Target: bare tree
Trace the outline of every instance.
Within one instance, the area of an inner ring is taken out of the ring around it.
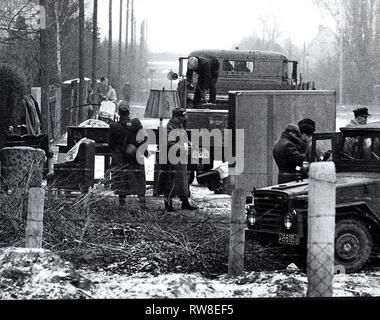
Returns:
[[[60,1],[55,1],[54,4],[54,11],[56,32],[56,59],[57,79],[58,83],[62,83],[62,72],[61,51],[61,33],[60,12]]]
[[[92,48],[92,82],[93,86],[95,86],[97,77],[96,78],[97,64],[97,47],[98,39],[97,34],[98,30],[97,26],[98,4],[98,0],[94,0],[93,15],[93,19]]]
[[[134,12],[134,0],[131,0],[131,48],[132,56],[134,51],[135,37],[135,28],[134,19],[135,21]]]
[[[130,0],[127,0],[126,20],[126,31],[125,48],[125,64],[126,68],[125,69],[126,75],[128,78],[128,55],[129,37],[129,10]]]
[[[122,7],[123,9],[123,0],[120,0],[120,9],[119,28],[119,42],[118,61],[118,77],[119,87],[121,84],[121,68],[122,50],[122,28],[123,12]]]
[[[49,128],[48,124],[49,114],[49,81],[47,72],[48,54],[48,38],[47,29],[42,26],[40,29],[40,63],[41,85],[41,129],[42,133],[49,134]],[[42,10],[40,19],[46,19],[46,0],[39,0],[39,5]],[[45,15],[45,17],[42,16]]]
[[[85,95],[84,92],[84,53],[83,55],[84,49],[84,0],[79,0],[79,77],[78,75],[79,81],[79,105],[83,105],[85,101],[84,100]],[[79,106],[78,115],[79,121],[83,121],[83,108]]]
[[[337,39],[341,41],[341,46],[339,53],[343,59],[341,69],[345,71],[341,81],[345,84],[342,89],[345,100],[350,103],[367,104],[372,103],[374,96],[374,87],[378,76],[377,65],[378,59],[376,54],[379,48],[379,43],[376,39],[376,26],[380,24],[376,19],[376,13],[379,8],[379,0],[312,0],[321,10],[325,14],[327,14],[333,18],[337,25]]]
[[[109,80],[111,79],[111,75],[112,59],[112,43],[113,45],[112,36],[112,0],[109,0],[109,37],[108,42],[109,40],[108,47],[108,63],[107,76]]]

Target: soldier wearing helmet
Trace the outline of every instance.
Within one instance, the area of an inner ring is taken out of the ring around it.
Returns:
[[[186,75],[187,80],[189,89],[193,89],[192,80],[193,82],[193,72],[196,72],[198,75],[198,80],[195,92],[193,103],[195,107],[199,105],[204,98],[206,90],[209,90],[209,103],[215,103],[216,99],[216,85],[219,74],[219,61],[215,57],[197,56],[190,56],[188,62],[188,69]]]

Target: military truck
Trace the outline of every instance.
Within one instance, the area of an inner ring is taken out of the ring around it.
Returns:
[[[380,121],[368,124],[352,127],[339,128],[341,132],[314,134],[312,142],[313,161],[322,161],[316,157],[317,151],[321,152],[332,151],[329,161],[334,161],[336,168],[336,217],[335,240],[335,263],[345,267],[346,272],[355,272],[361,270],[374,257],[378,255],[380,239]],[[247,198],[247,227],[246,231],[247,239],[254,239],[262,244],[271,245],[282,245],[285,252],[295,250],[306,258],[308,194],[308,179],[258,189],[252,191],[252,198]]]
[[[186,79],[187,61],[190,56],[215,57],[219,62],[219,77],[216,85],[217,97],[216,102],[214,106],[207,105],[202,107],[218,109],[228,109],[228,91],[245,90],[282,90],[311,89],[315,88],[313,82],[302,83],[302,75],[297,75],[297,70],[298,62],[290,60],[283,54],[278,52],[251,50],[197,50],[190,53],[188,57],[179,57],[179,71],[175,78],[179,78],[178,87],[179,97],[180,95],[181,106],[191,108],[194,95],[194,90],[188,90]],[[197,74],[194,72],[194,83],[197,83]],[[209,97],[206,93],[206,101]]]

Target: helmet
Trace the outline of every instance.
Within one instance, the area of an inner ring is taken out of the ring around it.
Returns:
[[[124,112],[128,112],[126,111],[130,112],[130,107],[128,102],[124,100],[121,100],[119,103],[118,110]]]
[[[191,57],[193,56],[189,57],[188,62],[188,68],[191,70],[193,70],[197,68],[198,66],[198,59],[195,57]]]

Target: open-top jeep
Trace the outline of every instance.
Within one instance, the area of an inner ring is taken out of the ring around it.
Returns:
[[[339,133],[328,133],[314,134],[312,144],[312,156],[315,161],[321,161],[317,155],[324,151],[332,150],[332,154],[328,161],[334,161],[336,168],[336,217],[335,240],[335,263],[345,267],[346,272],[354,272],[362,269],[371,257],[377,256],[380,240],[380,122],[352,127],[341,128]],[[305,257],[307,242],[308,178],[284,184],[253,190],[253,199],[247,199],[247,227],[246,231],[249,239],[253,238],[262,244],[271,245],[281,245],[285,250],[293,248]]]

